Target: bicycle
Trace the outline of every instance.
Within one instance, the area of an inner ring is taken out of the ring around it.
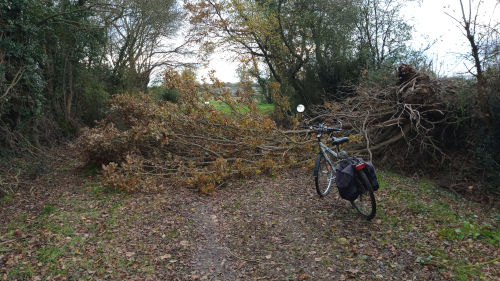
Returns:
[[[314,175],[316,190],[320,197],[324,197],[330,192],[332,184],[336,179],[335,160],[340,161],[349,159],[348,155],[340,150],[339,145],[349,141],[348,137],[335,138],[333,135],[331,144],[336,146],[336,151],[324,144],[321,139],[324,133],[330,134],[334,132],[342,131],[342,122],[338,120],[340,127],[338,128],[329,127],[322,123],[311,126],[302,126],[300,127],[315,131],[317,134],[319,153],[315,164]],[[375,216],[376,210],[376,203],[373,188],[365,172],[366,162],[353,163],[356,176],[353,178],[357,181],[358,195],[355,199],[350,201],[351,205],[364,217],[369,220]],[[303,108],[297,107],[298,112]]]

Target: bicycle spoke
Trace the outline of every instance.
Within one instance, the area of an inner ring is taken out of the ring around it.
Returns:
[[[317,172],[315,181],[316,183],[316,188],[317,192],[320,196],[324,196],[328,194],[330,192],[332,181],[333,174],[333,170],[332,168],[323,155],[320,155],[317,161]]]

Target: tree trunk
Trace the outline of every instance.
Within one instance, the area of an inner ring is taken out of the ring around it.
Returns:
[[[69,62],[68,67],[68,90],[64,92],[65,96],[65,100],[64,111],[65,120],[66,122],[70,122],[71,116],[71,112],[73,96],[73,66],[72,62]]]
[[[486,92],[486,83],[484,75],[482,70],[481,61],[479,55],[479,48],[476,42],[474,37],[470,31],[470,25],[466,23],[467,38],[470,44],[476,70],[477,88],[477,96],[478,114],[480,119],[484,120],[488,127],[490,123],[491,116],[488,103],[488,98]]]
[[[467,38],[471,47],[471,54],[474,60],[474,65],[476,69],[477,89],[477,95],[476,99],[477,105],[475,112],[478,118],[479,119],[484,122],[487,128],[491,128],[491,113],[489,109],[488,98],[486,91],[486,83],[482,68],[481,61],[479,53],[479,47],[477,42],[475,38],[475,30],[476,24],[475,20],[472,22],[469,14],[469,19],[466,18],[465,12],[462,0],[460,0],[461,9],[462,9],[463,28],[465,29]],[[471,9],[470,4],[468,9]],[[470,25],[473,24],[473,27]]]

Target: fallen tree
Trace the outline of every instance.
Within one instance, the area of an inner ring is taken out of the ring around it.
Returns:
[[[407,65],[401,65],[398,69],[398,82],[386,87],[375,84],[362,83],[357,89],[357,95],[340,102],[329,102],[313,108],[315,119],[321,119],[332,123],[337,119],[343,120],[348,133],[362,136],[363,141],[359,144],[352,144],[349,149],[352,153],[365,154],[371,159],[375,153],[386,158],[394,158],[408,159],[408,156],[417,157],[431,157],[435,160],[443,160],[446,156],[445,147],[448,142],[446,138],[456,131],[459,118],[456,112],[454,100],[456,96],[457,88],[451,81],[435,79]]]
[[[209,193],[232,178],[253,176],[262,173],[273,173],[285,167],[303,164],[312,158],[313,140],[301,131],[281,131],[268,116],[258,113],[255,103],[246,102],[250,112],[241,115],[235,107],[230,115],[202,102],[214,96],[207,96],[214,89],[208,89],[201,96],[192,84],[182,85],[185,81],[179,80],[175,87],[181,90],[181,100],[177,104],[166,102],[158,104],[145,95],[120,95],[113,98],[111,114],[92,129],[85,130],[77,143],[87,162],[103,166],[105,182],[111,186],[131,191],[161,188],[165,183],[199,188],[203,192]],[[357,90],[357,95],[338,103],[331,102],[312,108],[316,118],[328,122],[339,118],[345,123],[343,135],[359,135],[363,141],[352,143],[348,149],[353,154],[364,154],[371,158],[376,153],[391,159],[398,157],[406,164],[408,155],[445,159],[446,154],[443,148],[447,132],[455,129],[457,122],[449,97],[457,91],[450,82],[434,79],[403,64],[399,69],[397,84],[387,87],[361,84]],[[231,107],[234,103],[227,93],[221,97]],[[401,149],[405,149],[408,153],[401,153]]]
[[[250,111],[242,115],[236,108],[230,115],[202,101],[207,98],[191,89],[181,94],[181,101],[176,104],[168,102],[158,104],[146,95],[119,95],[112,100],[112,113],[95,128],[84,131],[77,144],[88,163],[102,165],[105,182],[110,186],[130,191],[148,191],[160,188],[166,184],[199,188],[202,192],[210,193],[231,179],[242,177],[249,177],[263,173],[272,174],[285,167],[300,165],[311,159],[312,143],[307,139],[302,139],[296,135],[283,134],[269,117],[258,112],[255,103],[246,103]],[[233,102],[227,94],[224,99],[231,107]]]

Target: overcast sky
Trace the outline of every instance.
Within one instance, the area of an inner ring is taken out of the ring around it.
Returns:
[[[423,0],[418,3],[411,3],[404,11],[404,15],[414,27],[414,31],[412,45],[417,48],[421,47],[435,41],[434,45],[428,50],[427,55],[434,60],[434,69],[440,75],[449,75],[462,74],[466,72],[465,61],[459,56],[469,51],[469,47],[465,38],[456,24],[445,12],[459,17],[459,0]],[[216,70],[216,75],[221,81],[228,82],[237,82],[238,78],[236,72],[237,63],[231,60],[232,54],[219,50],[212,57],[208,68],[203,68],[198,71],[199,76],[206,76],[208,69],[212,69]],[[482,5],[481,20],[500,20],[500,0],[484,0]]]

